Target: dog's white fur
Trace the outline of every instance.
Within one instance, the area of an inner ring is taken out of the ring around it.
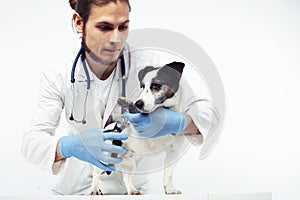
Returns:
[[[176,162],[179,155],[180,146],[183,144],[184,136],[180,135],[172,135],[170,134],[165,136],[154,138],[149,138],[141,137],[131,124],[130,126],[123,130],[124,133],[128,134],[128,140],[124,141],[123,145],[127,150],[126,154],[120,155],[123,159],[123,162],[117,165],[116,164],[117,170],[122,170],[123,180],[126,187],[128,195],[135,195],[142,194],[134,186],[132,182],[132,177],[136,170],[135,157],[138,155],[144,155],[146,156],[156,154],[154,153],[166,152],[164,167],[164,178],[163,182],[164,186],[164,190],[166,194],[181,194],[181,191],[173,187],[172,182],[173,173]],[[144,112],[151,112],[158,107],[164,106],[176,111],[179,111],[178,105],[179,97],[181,93],[180,87],[173,97],[166,100],[161,104],[157,105],[155,103],[155,96],[151,93],[150,88],[152,78],[156,75],[158,70],[154,70],[149,72],[144,76],[143,81],[145,86],[141,94],[137,100],[144,100]],[[105,172],[94,166],[92,188],[92,192],[90,193],[95,195],[100,194],[101,190],[99,189],[99,185],[100,175]]]

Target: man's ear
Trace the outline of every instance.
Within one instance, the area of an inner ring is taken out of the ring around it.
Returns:
[[[74,13],[72,19],[74,25],[75,31],[76,29],[77,34],[82,34],[83,32],[84,23],[82,18],[78,13]]]

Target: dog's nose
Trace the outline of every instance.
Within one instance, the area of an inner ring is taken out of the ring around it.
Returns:
[[[143,100],[138,100],[135,104],[135,105],[138,109],[142,109],[144,105],[144,104]]]

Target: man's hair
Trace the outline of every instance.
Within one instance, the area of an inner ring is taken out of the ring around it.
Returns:
[[[129,10],[130,12],[131,8],[130,5],[129,0],[69,0],[69,3],[72,9],[74,10],[82,17],[84,25],[86,23],[89,17],[90,12],[92,5],[101,6],[106,5],[112,2],[115,3],[120,2],[124,2],[128,4]]]

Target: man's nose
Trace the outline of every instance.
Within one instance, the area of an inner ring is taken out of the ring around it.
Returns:
[[[114,43],[120,43],[122,41],[122,37],[120,32],[118,31],[117,31],[113,33],[110,38],[109,42]]]

